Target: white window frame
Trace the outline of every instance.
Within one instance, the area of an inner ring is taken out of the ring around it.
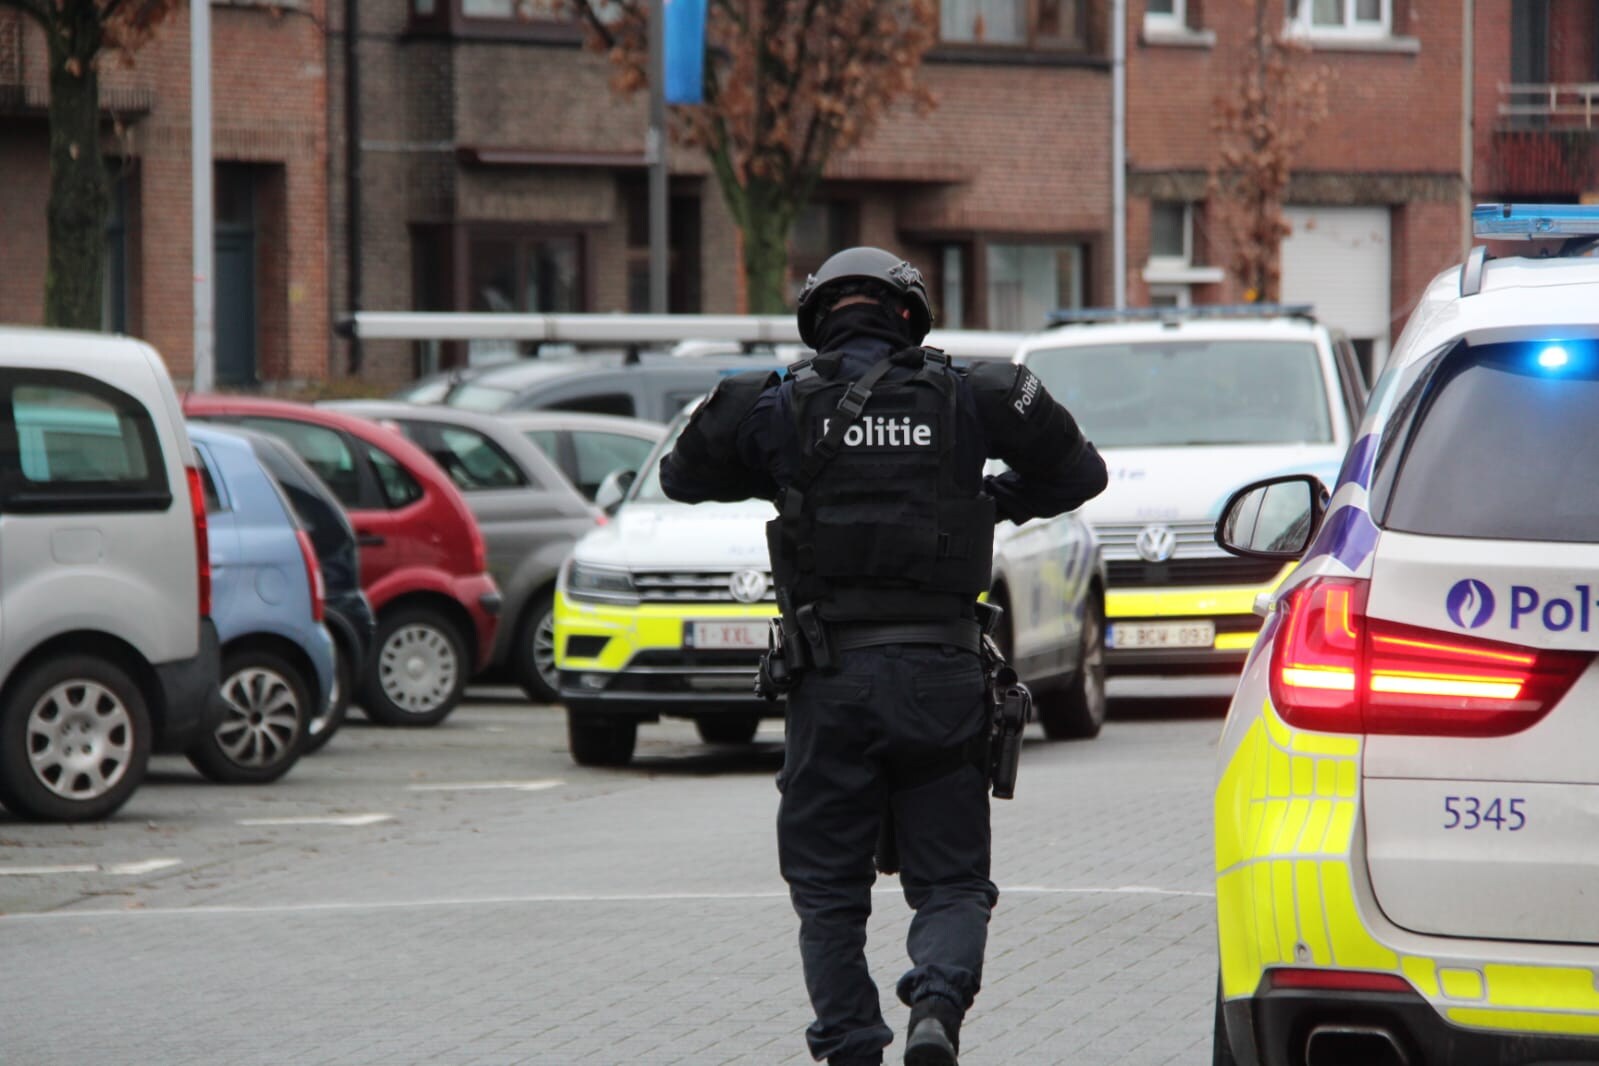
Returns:
[[[1148,257],[1148,265],[1158,267],[1190,267],[1193,263],[1193,234],[1194,204],[1190,201],[1161,200],[1151,202],[1150,253]],[[1153,215],[1156,204],[1180,203],[1182,210],[1182,253],[1178,256],[1156,254],[1153,248]]]
[[[1160,306],[1155,303],[1156,297],[1168,297],[1175,300],[1175,307],[1180,309],[1192,306],[1192,287],[1187,284],[1151,284],[1149,288],[1150,306]]]
[[[1164,31],[1169,32],[1187,30],[1186,0],[1172,0],[1173,10],[1170,14],[1151,12],[1146,9],[1144,15],[1144,31]]]
[[[1355,19],[1357,0],[1338,0],[1343,9],[1343,21],[1341,25],[1316,24],[1312,20],[1315,0],[1292,0],[1287,28],[1291,34],[1312,38],[1342,38],[1377,39],[1392,36],[1393,12],[1393,0],[1379,0],[1380,15],[1377,21]]]

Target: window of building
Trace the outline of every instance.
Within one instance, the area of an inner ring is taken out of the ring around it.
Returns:
[[[1186,0],[1147,0],[1144,19],[1146,29],[1176,30],[1186,27]]]
[[[940,295],[937,320],[944,329],[965,329],[966,309],[967,246],[960,244],[949,244],[942,249],[940,279]]]
[[[102,260],[103,277],[101,326],[107,331],[126,334],[129,330],[129,269],[131,262],[128,218],[129,178],[119,175],[112,178],[109,189],[109,204]],[[115,174],[115,163],[111,161],[111,168]]]
[[[1084,42],[1083,7],[1081,0],[940,0],[940,40],[952,44],[999,45],[1021,47],[1080,47]]]
[[[1150,260],[1177,263],[1185,265],[1191,264],[1193,256],[1192,243],[1192,216],[1191,205],[1182,202],[1166,201],[1154,201],[1151,206],[1151,223]]]
[[[674,192],[669,201],[668,228],[667,306],[670,313],[698,313],[702,310],[701,289],[701,230],[700,197],[696,194]],[[650,310],[650,229],[648,183],[644,178],[628,175],[618,180],[626,218],[628,311],[643,314]]]
[[[790,242],[790,298],[796,298],[807,277],[815,272],[835,252],[859,243],[860,206],[858,201],[834,197],[814,198],[802,208],[792,228]]]
[[[1084,276],[1085,250],[1082,244],[990,244],[986,248],[988,329],[1035,331],[1045,326],[1050,313],[1056,310],[1083,307],[1085,292]]]
[[[1150,205],[1150,239],[1148,256],[1143,271],[1143,279],[1148,285],[1151,306],[1187,307],[1192,303],[1192,285],[1217,283],[1225,278],[1222,268],[1200,265],[1202,259],[1195,236],[1198,205],[1181,201],[1153,201]]]
[[[1151,285],[1149,289],[1149,303],[1151,307],[1185,308],[1191,306],[1191,288],[1186,285]]]
[[[466,309],[474,311],[540,313],[580,312],[585,310],[584,251],[582,235],[570,232],[548,232],[506,233],[485,229],[468,235],[466,246],[468,296]],[[481,365],[517,358],[521,348],[515,341],[468,341],[468,364]]]
[[[1391,30],[1392,0],[1289,0],[1290,25],[1299,32],[1314,35],[1386,36]]]
[[[416,18],[436,18],[444,8],[467,19],[567,21],[569,17],[560,0],[412,0],[412,13]]]
[[[410,0],[410,29],[415,32],[471,37],[572,41],[581,41],[582,28],[575,15],[575,10],[563,0]],[[615,4],[596,5],[603,20],[615,17]]]

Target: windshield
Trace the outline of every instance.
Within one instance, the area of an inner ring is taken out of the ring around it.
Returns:
[[[477,411],[490,412],[504,410],[510,406],[516,395],[512,391],[490,386],[471,384],[463,384],[447,397],[446,403],[451,406]]]
[[[1035,350],[1027,355],[1025,364],[1038,375],[1051,395],[1071,412],[1087,435],[1099,448],[1198,445],[1313,443],[1331,442],[1330,416],[1317,349],[1311,343],[1271,341],[1181,341],[1173,340]]]

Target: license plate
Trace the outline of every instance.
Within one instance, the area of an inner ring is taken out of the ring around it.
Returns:
[[[707,650],[740,650],[763,651],[767,648],[769,625],[765,620],[757,621],[703,621],[687,623],[685,627],[685,646]]]
[[[1116,623],[1111,626],[1108,646],[1117,649],[1170,648],[1210,648],[1215,642],[1215,624],[1209,621],[1173,623]]]

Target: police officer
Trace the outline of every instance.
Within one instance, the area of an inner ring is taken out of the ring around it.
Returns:
[[[989,916],[998,894],[990,876],[990,831],[985,759],[979,754],[987,725],[976,600],[991,578],[993,525],[1068,512],[1106,486],[1104,461],[1030,371],[1005,361],[956,368],[937,350],[917,348],[931,326],[930,302],[920,272],[888,251],[858,246],[835,254],[808,280],[797,302],[801,338],[819,353],[784,376],[754,372],[725,379],[695,413],[661,467],[662,489],[680,502],[771,498],[780,513],[767,527],[787,660],[798,678],[787,698],[787,741],[778,820],[779,863],[800,921],[800,950],[816,1019],[806,1032],[812,1056],[836,1066],[878,1066],[891,1039],[864,953],[880,819],[893,818],[906,900],[914,911],[907,946],[913,966],[898,983],[897,994],[911,1009],[904,1062],[918,1066],[954,1066],[961,1021],[979,989]],[[1003,459],[1010,470],[984,478],[988,457]]]

